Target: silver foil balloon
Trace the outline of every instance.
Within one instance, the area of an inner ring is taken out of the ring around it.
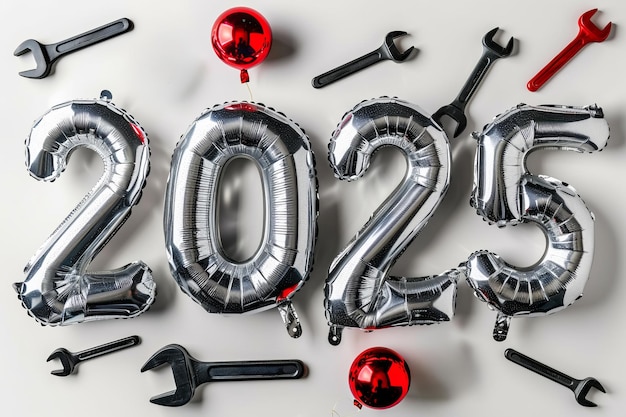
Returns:
[[[210,313],[247,313],[277,306],[290,336],[297,337],[301,335],[301,326],[291,301],[292,296],[304,284],[312,268],[317,226],[317,184],[313,154],[308,137],[296,124],[281,114],[260,104],[241,102],[234,102],[209,108],[195,120],[176,147],[173,156],[166,194],[164,225],[166,245],[171,272],[181,289]],[[247,261],[236,262],[226,254],[219,235],[218,218],[218,200],[221,178],[228,163],[236,158],[249,158],[257,163],[263,185],[265,222],[262,243]]]
[[[55,106],[35,122],[26,143],[26,163],[29,173],[38,180],[53,181],[61,175],[73,150],[83,146],[94,151],[103,159],[104,172],[100,180],[39,249],[25,267],[25,280],[14,286],[23,305],[36,320],[45,325],[62,325],[100,319],[134,317],[148,309],[154,299],[156,290],[150,268],[139,260],[113,271],[87,272],[88,265],[131,214],[131,209],[139,200],[149,169],[149,148],[146,133],[127,112],[114,106],[110,101],[110,93],[103,91],[103,98],[95,100],[75,100]]]
[[[525,164],[528,154],[538,149],[545,148],[592,152],[602,149],[608,143],[609,129],[601,108],[594,106],[585,107],[555,106],[530,106],[522,104],[495,118],[476,138],[478,142],[475,164],[475,182],[470,203],[484,219],[499,226],[528,222],[536,224],[546,235],[547,246],[542,258],[531,267],[519,268],[507,263],[496,254],[483,250],[472,254],[467,261],[467,280],[479,298],[498,311],[493,337],[499,341],[506,339],[511,317],[525,315],[543,315],[561,310],[581,296],[590,272],[594,248],[594,217],[574,188],[554,178],[530,174]]]
[[[448,139],[444,131],[419,107],[399,99],[383,97],[362,102],[346,114],[333,134],[329,146],[329,160],[337,178],[351,180],[361,177],[368,169],[372,154],[381,147],[390,146],[398,148],[407,158],[407,172],[402,182],[377,210],[360,231],[332,263],[325,286],[325,304],[327,317],[330,327],[329,342],[335,345],[340,343],[342,329],[347,326],[370,330],[384,327],[431,323],[450,320],[454,313],[457,283],[462,272],[454,268],[436,276],[410,278],[389,276],[388,271],[434,213],[448,189],[451,157]]]

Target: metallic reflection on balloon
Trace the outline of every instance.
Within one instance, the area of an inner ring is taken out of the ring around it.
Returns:
[[[534,223],[543,231],[547,239],[547,246],[543,257],[531,267],[519,268],[507,263],[496,254],[482,250],[471,255],[467,262],[467,279],[477,296],[498,312],[493,338],[499,341],[506,339],[511,317],[525,315],[545,315],[565,308],[581,296],[590,272],[594,248],[594,217],[574,188],[557,179],[529,173],[525,163],[530,152],[543,148],[593,152],[601,149],[608,143],[609,129],[601,108],[594,106],[585,107],[520,105],[497,117],[479,134],[474,135],[478,142],[475,164],[475,182],[470,203],[484,219],[501,227],[522,222]]]
[[[234,102],[217,106],[206,111],[194,121],[175,149],[167,187],[164,224],[166,244],[171,273],[183,291],[210,313],[238,314],[277,307],[290,335],[295,338],[301,335],[301,328],[297,315],[291,303],[292,296],[304,284],[312,268],[317,226],[317,183],[313,155],[308,137],[296,124],[281,114],[258,103]],[[233,158],[245,158],[253,160],[258,166],[263,185],[264,207],[259,208],[264,214],[264,230],[261,245],[249,259],[240,262],[229,258],[219,236],[218,197],[224,169]]]
[[[240,79],[243,84],[249,81],[248,69],[259,64],[266,59],[270,51],[272,43],[272,34],[270,25],[263,15],[253,9],[246,7],[234,7],[223,12],[216,20],[212,28],[211,37],[213,49],[220,60],[228,65],[240,70]]]
[[[454,268],[437,276],[411,278],[388,276],[391,267],[432,216],[446,193],[449,184],[450,152],[448,140],[443,130],[419,107],[398,99],[384,97],[363,102],[347,113],[332,136],[329,147],[329,161],[339,179],[353,180],[362,176],[369,167],[372,154],[382,146],[394,146],[406,156],[408,168],[404,180],[377,210],[361,230],[331,264],[325,288],[325,303],[327,318],[330,326],[329,343],[340,344],[342,328],[353,327],[370,330],[385,327],[432,323],[450,320],[454,313],[457,282],[462,272]]]
[[[97,100],[75,100],[55,106],[35,122],[26,143],[27,168],[31,176],[39,180],[53,181],[61,175],[72,152],[81,146],[95,151],[104,161],[104,174],[93,188],[39,249],[25,267],[25,281],[14,284],[23,305],[36,320],[46,325],[62,325],[102,319],[134,317],[147,310],[154,300],[156,289],[150,269],[144,262],[138,261],[112,271],[93,272],[87,271],[89,264],[129,217],[133,206],[138,203],[149,169],[149,152],[147,136],[143,130],[127,112],[114,106],[110,101],[110,93],[103,91],[102,98]]]

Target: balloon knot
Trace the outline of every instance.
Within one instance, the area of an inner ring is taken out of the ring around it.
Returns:
[[[246,69],[242,69],[240,73],[240,79],[242,84],[244,83],[248,83],[249,81],[249,75]]]

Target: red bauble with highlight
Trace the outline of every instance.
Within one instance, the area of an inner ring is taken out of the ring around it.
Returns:
[[[266,58],[270,51],[272,42],[272,35],[270,25],[262,15],[253,9],[245,7],[237,7],[224,11],[216,20],[212,29],[211,39],[213,48],[219,58],[225,63],[241,71],[241,83],[248,82],[247,69],[259,64]]]
[[[350,368],[349,377],[349,384],[351,391],[355,398],[355,405],[359,406],[360,404],[377,409],[386,409],[396,405],[407,395],[410,384],[410,372],[406,361],[396,352],[390,349],[382,347],[375,347],[366,350],[356,357]]]

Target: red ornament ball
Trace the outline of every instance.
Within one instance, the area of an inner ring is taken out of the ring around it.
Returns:
[[[396,352],[390,349],[382,347],[374,347],[364,351],[356,357],[350,368],[349,375],[349,386],[356,401],[367,406],[376,409],[386,409],[396,405],[407,395],[410,384],[410,372],[406,361]]]
[[[262,15],[253,9],[245,7],[236,7],[225,11],[217,18],[212,28],[211,39],[213,48],[220,60],[229,65],[241,70],[242,83],[247,81],[247,69],[259,64],[266,58],[270,51],[272,42],[272,35],[270,25]]]

